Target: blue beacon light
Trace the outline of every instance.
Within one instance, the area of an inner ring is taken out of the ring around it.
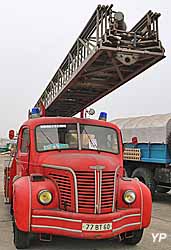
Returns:
[[[100,112],[99,119],[100,120],[106,121],[107,119],[107,113],[105,112]]]
[[[40,116],[40,109],[38,107],[34,107],[33,109],[32,107],[31,116],[33,118],[41,117]]]

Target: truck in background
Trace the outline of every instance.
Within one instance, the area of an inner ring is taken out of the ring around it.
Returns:
[[[165,193],[171,190],[171,114],[163,114],[159,115],[146,116],[129,118],[116,119],[111,122],[117,124],[121,130],[123,138],[124,146],[124,165],[126,172],[129,177],[136,177],[150,188],[152,195],[154,195],[156,191],[160,192]]]

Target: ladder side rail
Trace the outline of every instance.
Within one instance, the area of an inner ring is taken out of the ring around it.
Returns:
[[[107,21],[107,17],[111,14],[111,10],[113,6],[114,5],[106,6],[101,6],[99,5],[92,16],[81,34],[76,41],[68,54],[61,65],[59,69],[55,75],[57,75],[59,70],[61,74],[61,81],[57,82],[58,87],[56,89],[60,90],[65,84],[67,82],[74,72],[73,70],[70,70],[70,66],[72,69],[73,60],[75,61],[75,65],[74,70],[77,70],[82,63],[86,58],[92,52],[96,49],[95,47],[99,45],[100,41],[102,38],[108,27],[109,30],[109,25]],[[36,105],[37,106],[39,106],[42,101],[45,106],[46,107],[51,100],[51,97],[54,96],[54,93],[57,94],[53,87],[50,87],[50,82],[48,86],[47,85],[47,90],[44,95],[41,96]],[[88,40],[91,40],[92,35],[96,36],[96,44],[94,44]],[[48,94],[52,89],[53,95]],[[53,77],[52,81],[56,80]],[[105,27],[105,29],[102,28]],[[72,60],[69,59],[72,58]],[[50,100],[47,99],[49,98]]]
[[[159,40],[158,27],[158,19],[160,14],[149,11],[130,31],[122,30],[118,30],[115,24],[115,20],[114,16],[116,12],[112,10],[112,5],[108,6],[103,6],[99,5],[96,9],[92,16],[76,41],[62,63],[52,79],[39,99],[35,106],[40,106],[41,103],[43,103],[46,109],[50,103],[52,103],[55,99],[72,77],[79,69],[82,65],[85,59],[92,54],[102,46],[106,46],[107,42],[107,47],[120,48],[126,48],[131,46],[133,49],[146,50],[152,50],[163,49]]]

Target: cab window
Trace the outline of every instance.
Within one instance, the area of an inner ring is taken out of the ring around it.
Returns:
[[[24,128],[26,129],[23,129],[22,133],[21,142],[21,146],[20,151],[23,153],[28,153],[28,148],[30,141],[29,133],[29,129],[28,128]]]

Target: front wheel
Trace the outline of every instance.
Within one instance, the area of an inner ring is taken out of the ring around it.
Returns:
[[[143,234],[143,229],[140,230],[139,230],[128,232],[126,233],[122,242],[125,244],[131,245],[135,245],[139,243],[142,238]]]
[[[14,243],[17,249],[25,249],[29,247],[30,243],[29,233],[28,232],[24,232],[18,229],[14,221]]]

